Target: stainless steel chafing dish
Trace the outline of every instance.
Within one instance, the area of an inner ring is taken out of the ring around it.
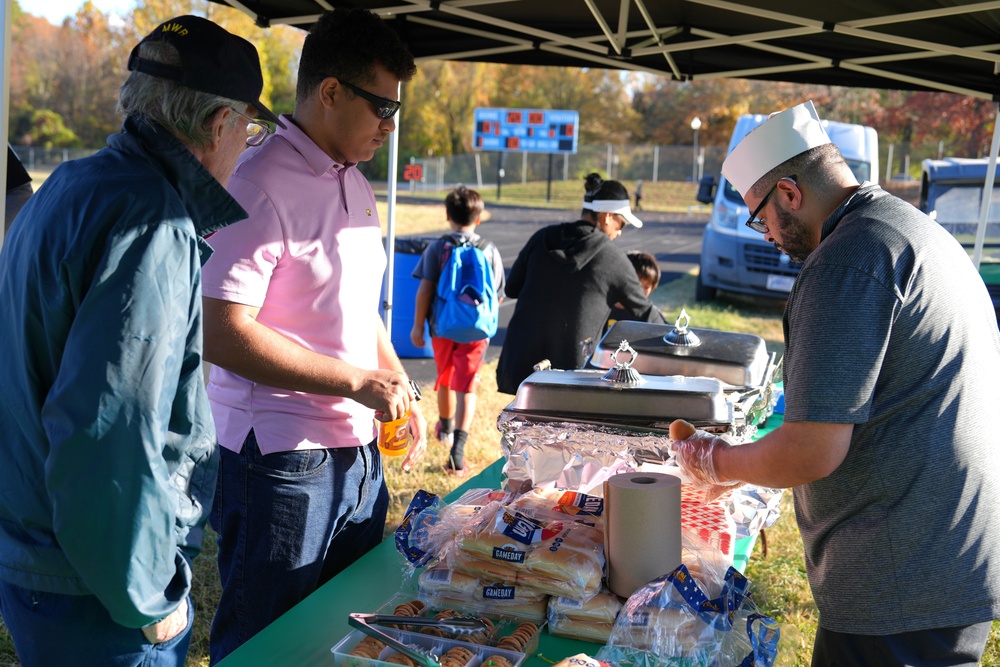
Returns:
[[[671,460],[670,422],[683,418],[706,431],[729,434],[737,439],[749,439],[755,431],[757,421],[749,422],[744,413],[731,399],[740,392],[727,391],[725,384],[717,378],[643,375],[631,366],[640,356],[624,339],[611,357],[615,367],[606,370],[537,370],[520,384],[516,397],[502,412],[498,420],[508,485],[517,488],[549,483],[586,490],[614,471],[634,469],[644,462],[665,463]]]
[[[773,355],[769,355],[763,339],[755,335],[689,327],[690,319],[683,310],[674,326],[630,321],[618,321],[607,332],[587,362],[587,368],[609,369],[615,366],[613,357],[623,339],[638,353],[632,367],[644,375],[668,376],[710,377],[719,379],[730,388],[743,388],[758,387],[770,379],[774,364]]]
[[[508,412],[529,416],[537,420],[552,420],[625,425],[657,430],[666,429],[674,419],[680,418],[703,425],[727,425],[733,422],[732,405],[726,401],[721,381],[713,378],[662,377],[648,376],[632,382],[618,382],[605,378],[605,370],[542,370],[535,372],[522,382],[515,398],[507,408]]]
[[[774,354],[768,354],[763,338],[755,335],[689,328],[689,316],[683,311],[674,326],[619,320],[606,334],[582,370],[569,371],[547,370],[536,371],[521,383],[515,399],[505,410],[544,419],[563,418],[570,421],[627,424],[660,429],[678,417],[713,431],[726,424],[737,437],[751,436],[746,427],[753,429],[770,414],[772,385],[778,367]],[[631,358],[618,358],[626,350]]]

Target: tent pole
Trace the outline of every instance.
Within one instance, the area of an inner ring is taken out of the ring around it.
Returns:
[[[383,294],[383,314],[385,327],[391,339],[392,329],[395,241],[398,148],[401,117],[397,114],[395,131],[390,133],[387,174],[387,231],[385,248],[387,259],[387,266]],[[397,89],[397,98],[401,100],[401,83]]]
[[[997,105],[997,111],[994,121],[994,129],[982,198],[973,256],[973,262],[977,270],[980,266],[990,208],[993,195],[998,155],[1000,151],[1000,105]]]

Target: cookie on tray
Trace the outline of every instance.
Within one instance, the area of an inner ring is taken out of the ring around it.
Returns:
[[[457,646],[450,649],[441,657],[439,661],[442,667],[464,667],[473,659],[474,653],[469,649],[461,646]]]
[[[404,666],[405,667],[416,667],[416,663],[409,657],[399,652],[388,655],[385,659],[385,662]]]
[[[495,628],[493,621],[487,617],[479,617],[479,620],[485,625],[485,630],[476,631],[466,635],[462,635],[458,638],[467,642],[479,645],[484,645],[489,643]]]
[[[529,622],[519,624],[511,634],[500,639],[497,643],[497,647],[518,652],[523,652],[528,643],[538,630],[538,625]]]
[[[372,637],[366,636],[361,642],[350,651],[350,655],[367,658],[372,660],[376,660],[386,645],[378,639]]]
[[[395,606],[394,615],[401,616],[420,616],[426,607],[425,603],[416,599]]]
[[[494,655],[484,658],[480,666],[481,667],[513,667],[512,662],[506,657],[498,655]]]

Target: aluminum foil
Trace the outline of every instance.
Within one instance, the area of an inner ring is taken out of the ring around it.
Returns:
[[[634,471],[647,464],[643,469],[654,469],[656,465],[675,466],[671,450],[672,441],[667,434],[637,430],[616,426],[558,421],[536,421],[521,414],[502,411],[497,424],[501,434],[501,446],[506,462],[504,469],[507,489],[519,493],[535,488],[557,487],[576,490],[596,496],[603,496],[603,482],[615,474]],[[742,486],[734,490],[727,501],[726,508],[736,524],[738,539],[754,534],[777,521],[782,490],[753,486]]]
[[[635,470],[643,460],[665,462],[671,459],[669,436],[664,434],[632,431],[616,427],[553,421],[535,421],[514,413],[502,412],[498,420],[498,428],[502,434],[501,447],[507,462],[504,468],[508,488],[519,492],[538,487],[560,487],[603,496],[603,481],[616,474]]]
[[[784,490],[780,489],[745,485],[734,490],[727,501],[727,511],[733,518],[737,526],[737,539],[757,534],[761,530],[772,525],[778,518],[780,514],[779,504]]]

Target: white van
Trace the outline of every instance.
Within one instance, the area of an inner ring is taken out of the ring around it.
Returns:
[[[988,165],[988,159],[945,158],[939,160],[923,159],[919,209],[933,218],[959,240],[972,256],[978,231],[980,211]],[[995,183],[985,232],[979,271],[987,286],[999,323],[1000,319],[1000,183]]]
[[[715,299],[717,289],[767,297],[786,298],[801,267],[765,240],[763,235],[744,226],[750,213],[741,196],[721,175],[718,187],[699,188],[699,202],[713,204],[711,215],[703,235],[700,269],[696,289],[696,301]],[[823,120],[822,124],[833,143],[837,145],[859,181],[877,182],[879,173],[877,134],[873,127]],[[738,119],[727,152],[727,156],[745,135],[766,120],[768,116],[747,114]]]

